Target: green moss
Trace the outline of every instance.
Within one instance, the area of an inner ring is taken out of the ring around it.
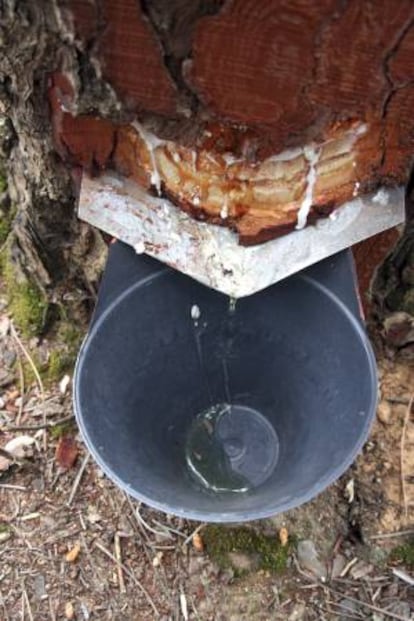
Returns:
[[[414,569],[414,540],[407,543],[397,547],[393,549],[390,555],[390,559],[391,561],[403,564],[406,568],[410,569]]]
[[[8,209],[2,209],[0,212],[0,244],[3,245],[6,241],[12,227],[12,223],[14,219],[16,211],[13,207]],[[1,192],[1,176],[0,174],[0,194]]]
[[[10,526],[8,524],[4,523],[0,523],[0,534],[2,533],[6,533],[10,531]]]
[[[47,368],[47,379],[53,381],[61,379],[61,377],[65,370],[65,361],[63,352],[56,350],[52,350],[50,353],[49,360]]]
[[[7,178],[5,173],[1,168],[0,171],[0,194],[6,191],[7,187]]]
[[[69,432],[72,431],[75,427],[75,423],[70,421],[68,421],[68,422],[56,425],[52,427],[51,427],[49,431],[52,438],[56,440],[65,435]]]
[[[221,568],[232,567],[231,559],[229,557],[229,553],[235,552],[250,555],[254,555],[258,557],[258,568],[275,573],[282,573],[286,568],[288,558],[293,546],[292,540],[285,546],[281,545],[276,534],[271,536],[260,534],[249,528],[245,527],[230,528],[213,525],[209,525],[203,531],[203,538],[208,554]]]
[[[5,215],[1,214],[0,215],[0,244],[4,244],[7,238],[10,231],[10,223]]]
[[[79,329],[70,324],[66,321],[61,321],[58,326],[54,337],[55,347],[50,353],[48,364],[45,376],[46,380],[53,382],[61,379],[64,374],[73,370],[73,369],[80,346],[83,334]]]
[[[72,351],[78,351],[83,337],[83,332],[73,325],[65,321],[61,321],[58,328],[57,333],[57,337],[58,341],[62,342],[66,347]]]
[[[35,286],[29,283],[15,284],[12,290],[10,300],[10,311],[16,324],[21,330],[24,335],[28,337],[36,335],[40,333],[43,327],[46,308],[46,303],[39,291]]]
[[[0,271],[4,281],[9,310],[15,324],[21,331],[24,337],[29,337],[39,335],[43,328],[45,316],[47,308],[47,302],[43,294],[34,283],[30,281],[25,277],[16,269],[10,256],[10,251],[8,243],[1,254],[0,263]]]

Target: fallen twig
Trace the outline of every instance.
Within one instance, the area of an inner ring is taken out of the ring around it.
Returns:
[[[52,599],[53,598],[49,598],[49,610],[52,621],[56,621],[56,616],[54,608],[54,603]]]
[[[0,483],[0,489],[4,489],[20,491],[27,491],[27,487],[23,486],[10,484]]]
[[[181,586],[180,593],[180,606],[182,615],[184,619],[184,621],[188,621],[189,618],[188,613],[188,608],[186,596],[182,587]]]
[[[136,507],[135,512],[134,512],[138,521],[150,532],[158,536],[167,538],[168,539],[173,539],[172,535],[168,532],[158,530],[154,528],[146,522],[140,513],[139,508],[140,507]]]
[[[407,618],[400,615],[396,613],[391,612],[383,608],[378,607],[351,596],[349,594],[338,591],[329,586],[324,585],[324,587],[336,595],[346,599],[371,610],[378,613],[389,617],[398,621],[407,621]]]
[[[405,536],[414,535],[414,529],[410,529],[406,530],[394,532],[381,534],[374,535],[370,537],[371,540],[382,539],[395,538]]]
[[[413,578],[408,574],[404,571],[393,567],[392,571],[393,575],[397,577],[405,582],[411,586],[414,586],[414,578]]]
[[[200,530],[206,526],[206,523],[201,523],[201,524],[197,526],[197,527],[185,540],[183,544],[183,545],[187,545],[188,544],[192,541],[194,536],[200,532]]]
[[[159,617],[160,613],[157,608],[154,602],[146,589],[136,577],[134,573],[124,564],[119,562],[114,555],[101,544],[97,541],[95,541],[94,544],[100,551],[113,561],[116,565],[121,567],[125,574],[129,576],[134,583],[141,591],[144,595],[151,606],[155,614]]]
[[[10,332],[12,336],[15,340],[29,363],[32,369],[36,379],[38,386],[42,403],[44,403],[45,399],[45,392],[42,380],[38,370],[30,354],[24,345],[17,333],[14,326],[13,322],[11,320],[10,325]],[[43,448],[45,452],[47,449],[47,434],[44,434],[43,439]],[[46,424],[46,415],[43,409],[43,424]]]
[[[29,363],[32,369],[36,379],[42,399],[44,400],[45,393],[43,383],[41,377],[37,368],[33,360],[28,351],[25,347],[17,333],[13,324],[11,321],[10,326],[10,332],[12,336],[15,340],[24,355]]]
[[[122,558],[121,551],[120,536],[118,532],[115,533],[114,542],[115,556],[117,560],[117,568],[118,580],[119,588],[121,593],[126,593],[125,580],[124,582],[122,567]]]
[[[358,559],[357,557],[354,557],[344,568],[341,572],[339,576],[341,578],[345,577],[351,568],[357,563]]]
[[[361,614],[355,611],[352,611],[346,608],[346,603],[339,603],[332,600],[326,600],[326,603],[339,609],[335,614],[341,614],[341,619],[346,619],[361,620],[363,621],[365,617]],[[327,612],[332,613],[329,609]]]
[[[72,413],[55,421],[46,422],[38,425],[20,425],[14,426],[10,425],[4,426],[0,429],[1,432],[31,431],[37,431],[45,429],[49,429],[61,425],[74,419],[74,414]]]
[[[401,437],[400,448],[400,472],[401,484],[402,498],[404,509],[404,516],[407,521],[408,515],[408,507],[406,489],[405,475],[404,466],[404,452],[406,431],[410,417],[411,412],[414,399],[414,392],[410,398],[409,402],[406,409]]]
[[[185,539],[186,535],[182,532],[168,525],[161,522],[154,518],[153,523],[160,527],[169,533],[172,533],[176,535]]]
[[[16,419],[17,425],[19,425],[21,420],[24,404],[24,399],[25,387],[23,367],[20,356],[19,352],[17,353],[18,357],[19,378],[20,386],[20,400],[18,413]]]
[[[30,621],[34,621],[33,614],[32,612],[30,603],[25,585],[23,580],[22,585],[22,591],[24,599],[25,604],[28,612],[28,614]]]
[[[85,470],[88,462],[89,460],[89,453],[86,453],[86,454],[79,469],[75,479],[67,502],[67,506],[71,505],[73,501],[78,488],[82,477]]]

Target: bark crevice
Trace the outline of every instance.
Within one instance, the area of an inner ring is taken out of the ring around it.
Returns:
[[[162,51],[164,64],[172,81],[175,85],[180,98],[180,102],[184,116],[196,114],[202,105],[197,94],[190,86],[184,75],[185,64],[191,59],[193,34],[197,22],[204,17],[217,14],[223,7],[225,0],[195,0],[190,4],[184,0],[174,0],[167,3],[162,0],[138,0],[142,10],[153,30]]]

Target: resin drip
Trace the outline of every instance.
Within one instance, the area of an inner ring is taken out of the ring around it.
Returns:
[[[206,409],[195,418],[188,432],[185,453],[186,464],[195,480],[204,487],[213,492],[245,493],[263,483],[273,472],[278,459],[279,443],[274,429],[264,416],[250,407],[220,403]]]

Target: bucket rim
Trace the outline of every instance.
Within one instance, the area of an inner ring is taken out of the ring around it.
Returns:
[[[134,489],[109,467],[99,453],[89,435],[81,413],[80,398],[80,380],[82,369],[90,344],[102,325],[117,306],[138,289],[175,271],[171,268],[166,268],[134,283],[113,300],[94,322],[83,340],[75,365],[73,380],[73,399],[75,418],[86,446],[96,463],[111,481],[137,501],[142,502],[156,510],[183,518],[201,522],[214,523],[225,523],[246,522],[269,518],[300,506],[310,501],[324,491],[344,474],[355,460],[367,440],[378,403],[378,379],[376,361],[373,349],[361,322],[338,296],[317,280],[304,274],[298,274],[289,278],[304,281],[328,297],[349,322],[354,330],[366,355],[369,374],[367,380],[371,386],[371,400],[366,409],[365,421],[358,440],[351,451],[335,469],[322,477],[305,493],[281,502],[277,507],[251,511],[208,512],[185,508],[181,506],[172,506],[154,499]]]

